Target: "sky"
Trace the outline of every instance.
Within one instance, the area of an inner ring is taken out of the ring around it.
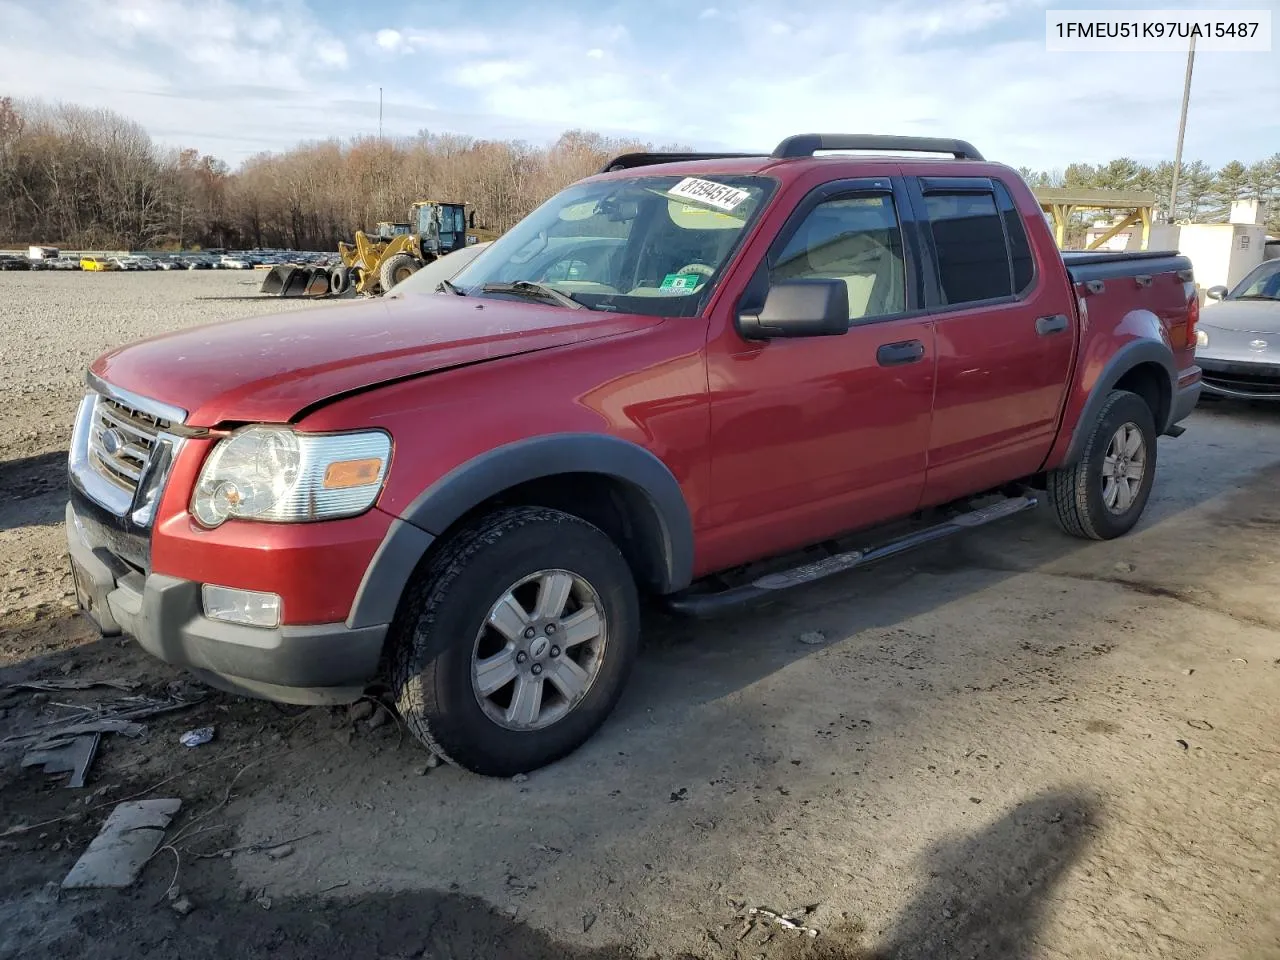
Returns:
[[[368,4],[328,0],[0,0],[0,94],[110,108],[139,122],[162,144],[196,148],[235,165],[257,152],[287,149],[300,141],[378,133],[380,85],[385,135],[412,135],[422,130],[544,143],[573,128],[709,150],[769,151],[785,136],[805,132],[875,133],[958,137],[970,141],[988,158],[1045,170],[1125,156],[1150,163],[1173,157],[1186,61],[1184,53],[1047,53],[1046,8],[1269,9],[1280,30],[1280,0],[1117,2],[1110,0],[656,0],[440,0]],[[1252,162],[1280,151],[1280,39],[1269,53],[1196,52],[1184,160]]]

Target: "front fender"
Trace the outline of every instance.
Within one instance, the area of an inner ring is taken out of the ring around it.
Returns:
[[[692,517],[679,483],[665,464],[650,451],[634,443],[607,435],[576,433],[534,437],[497,447],[459,466],[432,484],[408,505],[386,535],[361,583],[348,622],[352,627],[391,621],[406,583],[430,544],[476,506],[522,483],[561,474],[595,474],[621,481],[639,494],[650,515],[638,519],[658,542],[660,580],[658,592],[666,593],[686,587],[692,579],[694,544]]]

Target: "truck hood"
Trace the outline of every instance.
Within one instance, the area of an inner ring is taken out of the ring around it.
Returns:
[[[663,318],[572,309],[487,298],[466,298],[443,295],[390,298],[314,308],[187,329],[129,344],[101,356],[90,369],[105,382],[188,411],[187,425],[209,427],[228,421],[287,422],[306,407],[349,392],[406,377],[635,331],[661,323]]]
[[[1225,330],[1274,334],[1280,332],[1280,301],[1270,300],[1236,300],[1218,302],[1202,309],[1199,324]]]

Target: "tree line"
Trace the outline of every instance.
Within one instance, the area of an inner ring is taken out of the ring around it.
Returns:
[[[480,226],[505,231],[556,190],[597,170],[610,156],[654,146],[573,129],[547,147],[423,131],[413,137],[332,139],[305,143],[285,152],[255,154],[234,171],[217,157],[158,145],[139,124],[109,110],[0,98],[0,248],[38,243],[75,248],[190,249],[194,247],[332,249],[359,229],[371,229],[380,220],[406,220],[412,201],[430,199],[467,203]],[[1271,201],[1270,229],[1280,232],[1280,153],[1250,165],[1232,161],[1216,171],[1199,161],[1183,165],[1176,217],[1204,221],[1224,219],[1231,199],[1250,197]],[[1149,167],[1124,157],[1101,166],[1073,164],[1058,172],[1021,171],[1032,185],[1152,190],[1166,207],[1172,176],[1171,162]],[[656,149],[690,150],[688,146],[668,145]]]

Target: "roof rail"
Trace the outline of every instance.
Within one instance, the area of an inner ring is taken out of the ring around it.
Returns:
[[[958,159],[983,160],[982,155],[969,143],[959,139],[878,135],[814,134],[803,134],[790,137],[782,141],[773,152],[772,158],[780,159],[811,156],[819,150],[859,150],[949,153]]]
[[[609,161],[596,172],[599,174],[656,164],[713,159],[729,159],[759,157],[764,155],[757,153],[717,153],[637,152],[620,155]]]

